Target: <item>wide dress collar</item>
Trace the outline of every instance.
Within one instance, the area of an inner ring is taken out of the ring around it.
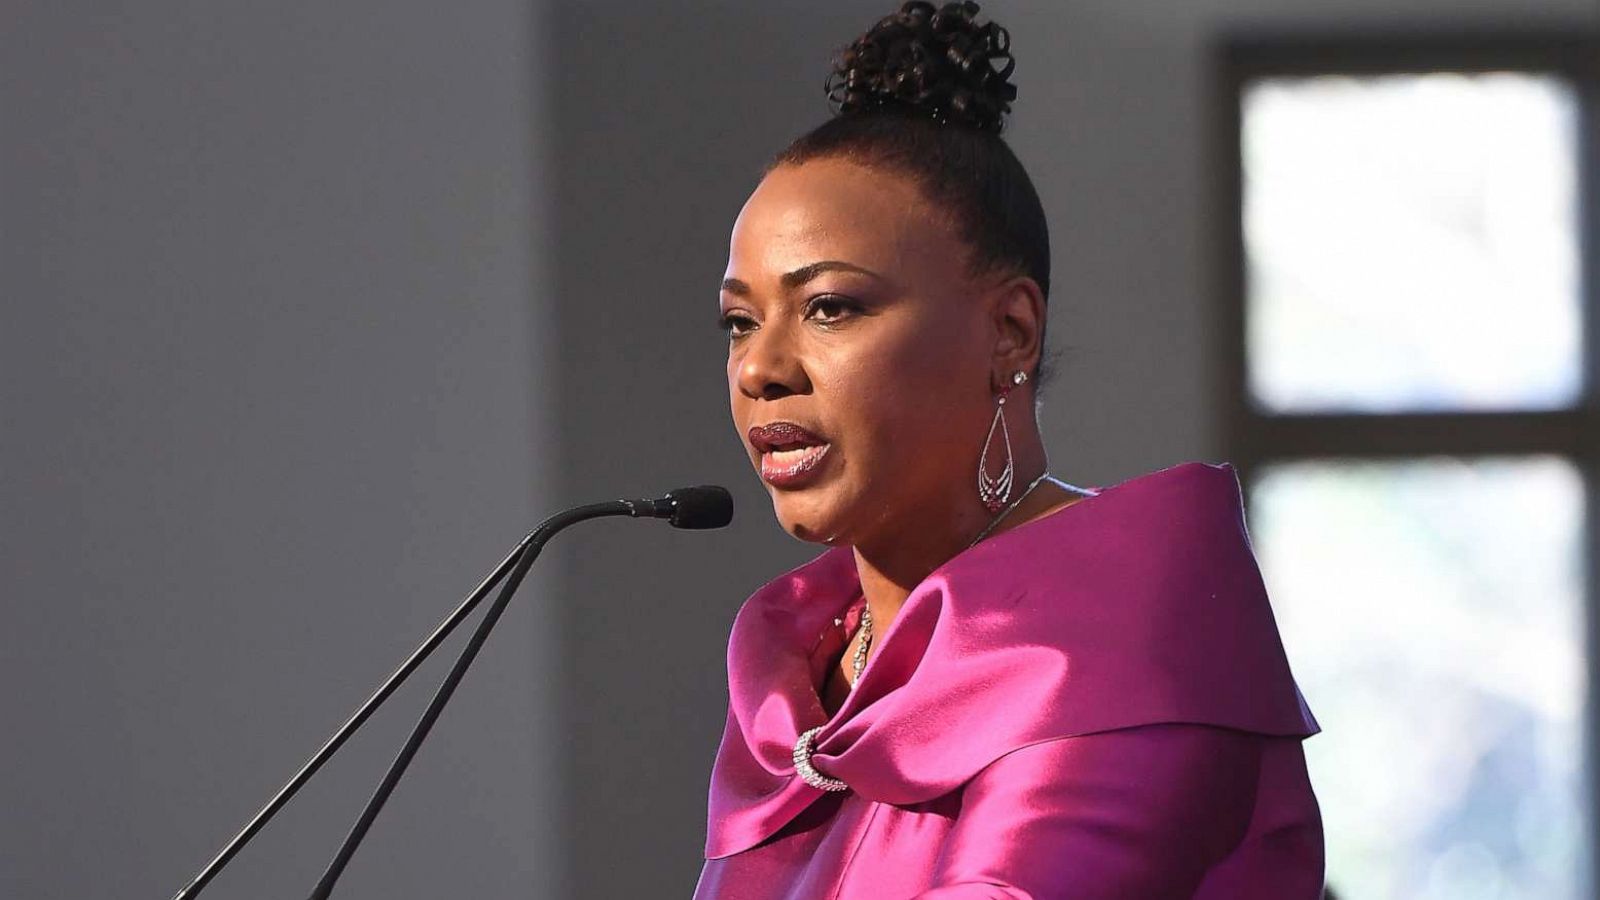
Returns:
[[[873,651],[854,690],[833,716],[825,714],[813,652],[835,619],[855,611],[860,586],[851,547],[835,547],[764,585],[746,600],[735,617],[728,644],[729,704],[726,726],[711,773],[705,858],[721,858],[749,848],[768,838],[824,793],[796,774],[791,753],[800,733],[818,724],[811,764],[868,799],[895,804],[918,803],[950,792],[998,757],[1028,743],[1161,721],[1207,723],[1272,735],[1310,736],[1320,731],[1291,674],[1246,529],[1239,481],[1232,465],[1190,461],[1093,490],[1093,495],[988,538],[951,558],[916,585]]]

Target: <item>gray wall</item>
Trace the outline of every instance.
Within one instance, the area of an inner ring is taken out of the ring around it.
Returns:
[[[738,497],[735,529],[699,534],[613,520],[563,534],[505,619],[342,883],[346,897],[686,897],[700,866],[706,781],[726,707],[723,655],[733,610],[762,581],[817,552],[782,533],[727,421],[722,334],[710,325],[731,222],[767,156],[828,113],[819,89],[830,52],[896,4],[889,2],[446,4],[335,2],[277,5],[159,1],[124,7],[10,2],[0,42],[0,354],[0,678],[0,895],[15,897],[170,896],[543,512],[560,505],[715,480]],[[1455,23],[1546,15],[1594,22],[1594,0],[1257,0],[990,2],[983,6],[1013,32],[1020,95],[1009,137],[1043,193],[1055,241],[1052,341],[1065,352],[1043,417],[1055,473],[1078,484],[1106,484],[1187,458],[1215,458],[1203,46],[1214,28],[1251,23]],[[440,658],[236,862],[208,896],[277,898],[307,891],[444,668]]]
[[[526,3],[479,3],[471,16],[448,4],[376,2],[260,3],[163,1],[138,4],[9,3],[0,18],[0,222],[0,611],[0,896],[17,899],[170,897],[519,538],[548,499],[553,423],[540,409],[552,391],[543,245],[537,44],[548,35]],[[551,847],[554,782],[539,776],[559,751],[547,671],[554,637],[543,604],[527,598],[509,613],[347,875],[341,897],[523,897],[563,860]],[[418,675],[215,884],[206,896],[275,899],[306,895],[443,671],[443,657]]]

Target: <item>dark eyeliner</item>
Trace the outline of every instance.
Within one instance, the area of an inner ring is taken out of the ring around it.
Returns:
[[[863,306],[851,298],[838,294],[828,293],[818,295],[810,299],[806,306],[805,315],[810,316],[818,305],[833,305],[847,313],[858,313],[863,311]]]
[[[718,328],[729,333],[731,338],[736,338],[742,335],[733,333],[733,328],[736,320],[742,320],[747,326],[753,321],[747,316],[731,312],[718,314],[717,323]]]

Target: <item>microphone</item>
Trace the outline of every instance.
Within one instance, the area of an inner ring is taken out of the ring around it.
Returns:
[[[733,511],[731,494],[724,488],[713,484],[682,488],[669,492],[663,499],[644,501],[622,501],[645,511],[635,511],[632,515],[668,518],[673,527],[689,529],[708,529],[724,527],[731,521]]]
[[[316,900],[327,898],[343,870],[518,587],[545,544],[557,531],[585,519],[616,515],[644,518],[666,518],[673,527],[688,529],[712,529],[726,526],[733,518],[732,494],[719,485],[701,485],[676,489],[657,499],[608,501],[569,508],[547,518],[531,531],[356,711],[191,882],[176,894],[173,900],[192,900],[295,794],[503,578],[506,583],[455,662],[311,896]]]

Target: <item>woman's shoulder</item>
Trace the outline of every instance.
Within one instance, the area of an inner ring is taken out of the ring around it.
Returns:
[[[1049,701],[1064,711],[1061,734],[1155,722],[1202,722],[1273,734],[1310,734],[1317,728],[1292,677],[1266,587],[1246,531],[1238,479],[1230,463],[1184,462],[1101,489],[1099,493],[1018,528],[964,566],[952,570],[929,605],[942,624],[926,628],[935,643],[950,637],[942,653],[968,652],[977,646],[1028,670],[1032,683],[1057,685]]]
[[[1242,492],[1236,468],[1229,462],[1209,462],[1198,460],[1188,460],[1147,472],[1096,489],[1096,496],[1118,497],[1120,502],[1152,505],[1159,508],[1180,508],[1198,503],[1226,508],[1237,505],[1241,501]]]
[[[1130,578],[1142,575],[1167,580],[1173,577],[1205,574],[1205,566],[1217,562],[1253,569],[1255,563],[1245,528],[1242,490],[1234,467],[1226,462],[1185,461],[1104,486],[1060,489],[1053,504],[1001,534],[955,567],[971,566],[989,576],[1020,577],[1041,585],[1059,579],[1075,579],[1085,566],[1102,569],[1111,577]]]

